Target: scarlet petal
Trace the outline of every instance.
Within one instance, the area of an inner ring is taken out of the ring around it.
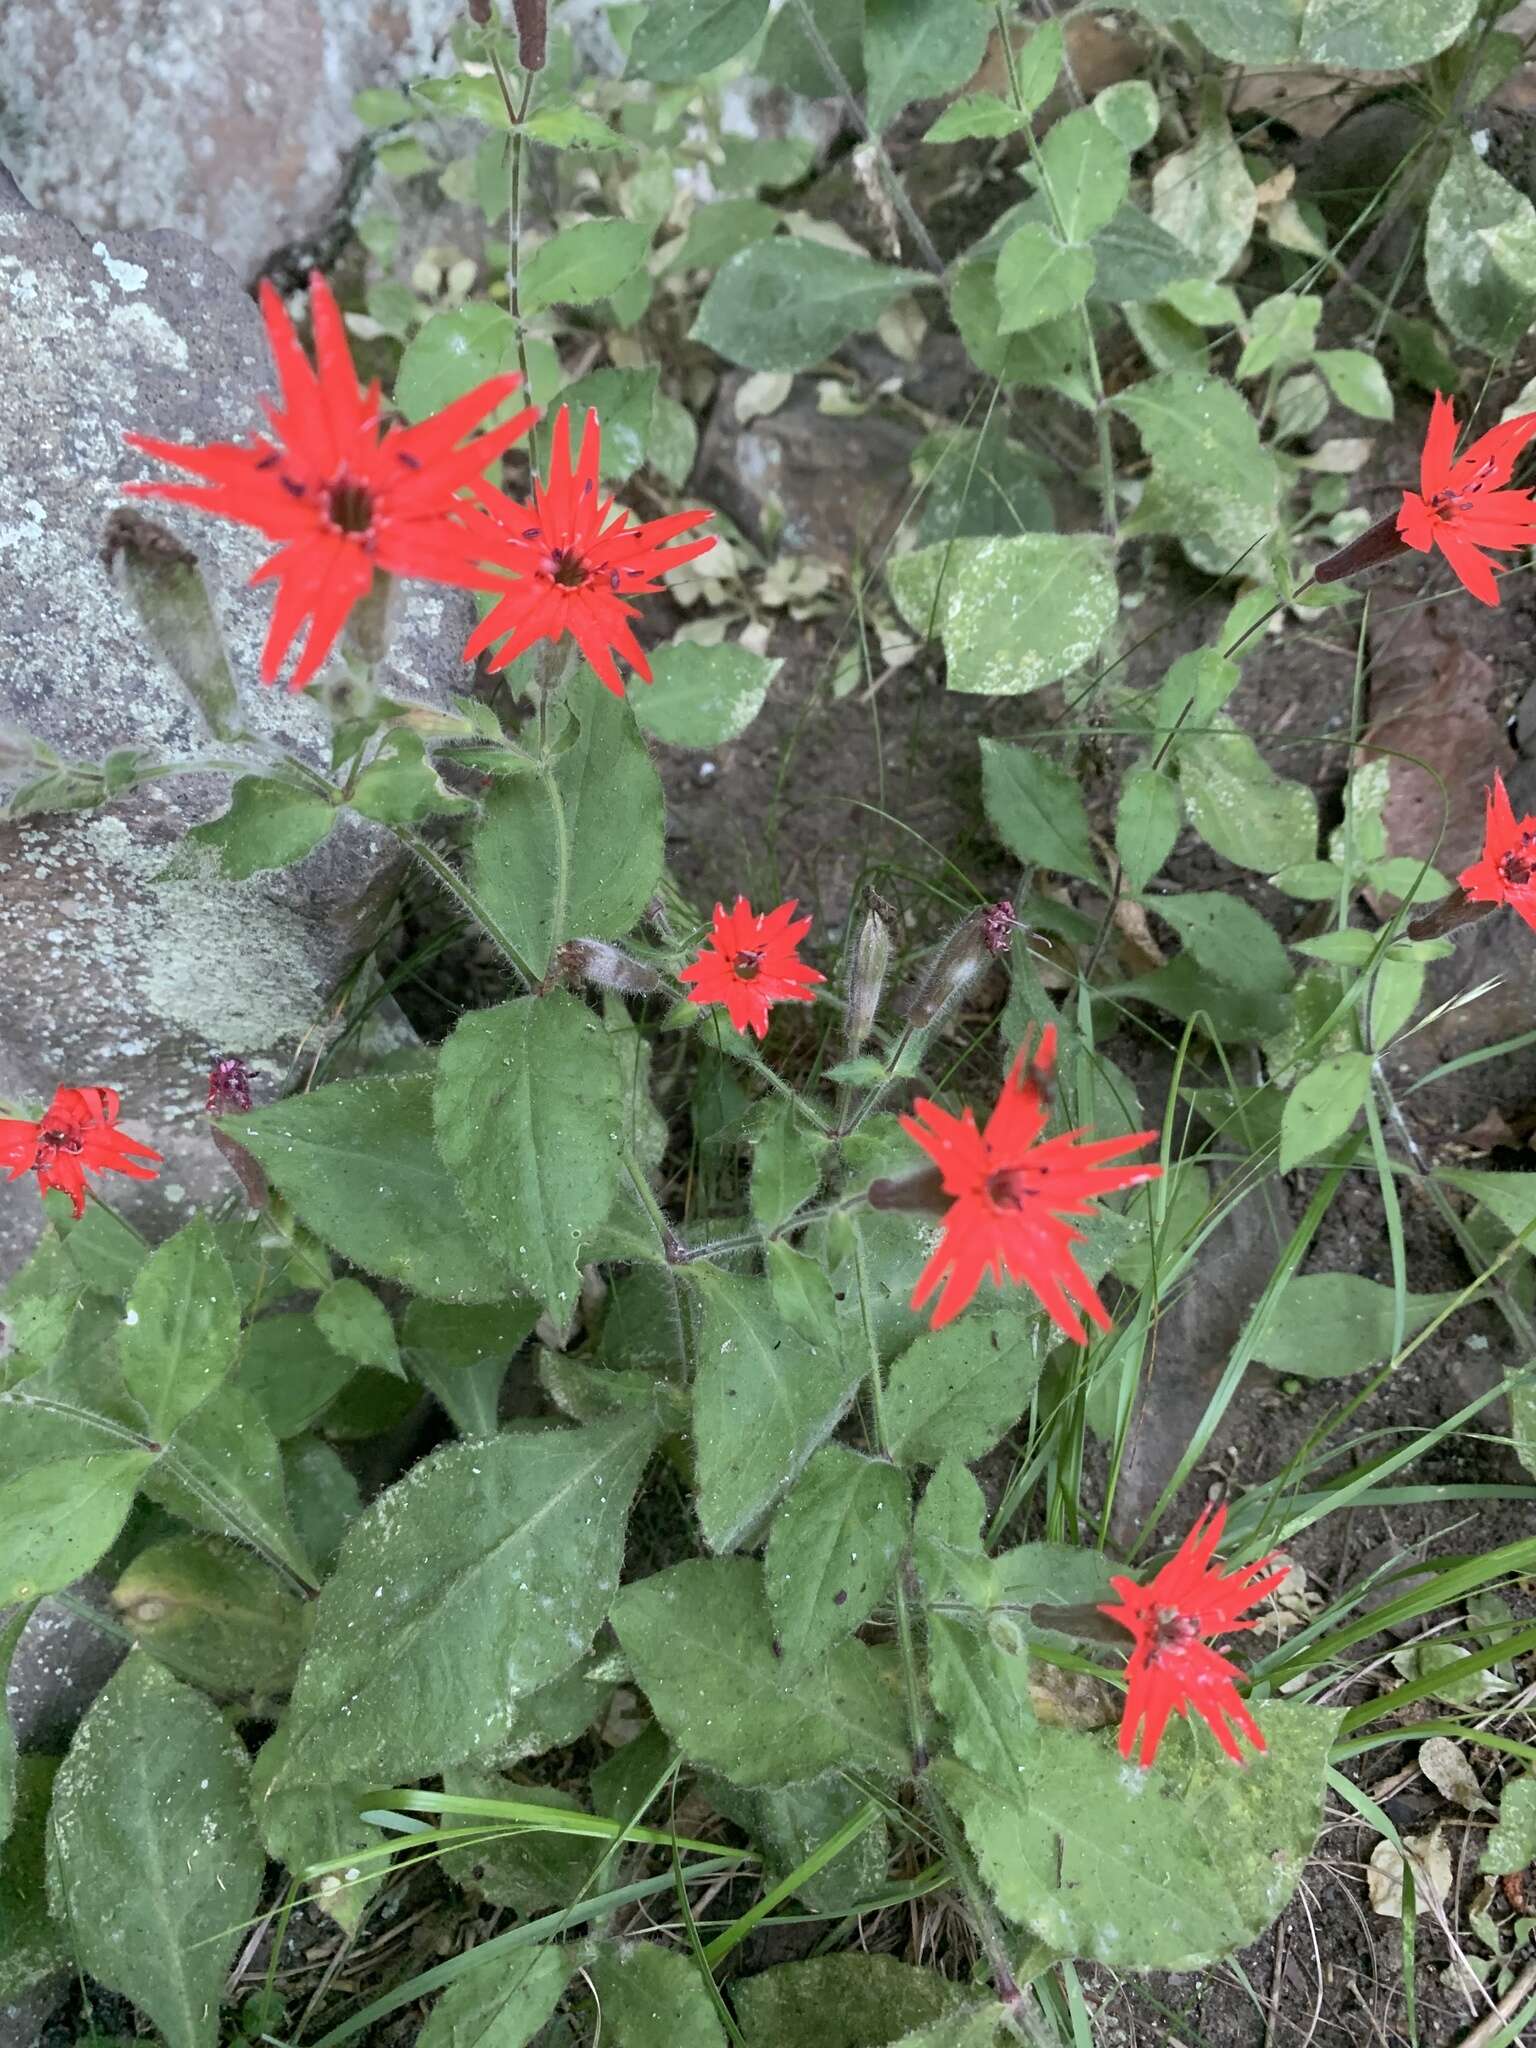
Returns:
[[[1421,454],[1420,475],[1421,491],[1426,499],[1446,488],[1449,482],[1457,432],[1454,404],[1446,395],[1437,392],[1433,401],[1430,420]]]
[[[1429,507],[1421,496],[1405,491],[1397,525],[1398,533],[1407,546],[1419,552],[1428,552],[1433,546],[1437,523]]]
[[[1500,603],[1497,582],[1492,565],[1484,555],[1458,532],[1443,523],[1436,534],[1436,543],[1456,577],[1470,593],[1486,605],[1496,608]]]

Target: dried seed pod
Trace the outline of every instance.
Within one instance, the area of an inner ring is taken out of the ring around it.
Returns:
[[[661,986],[660,977],[654,970],[610,944],[590,939],[577,939],[566,942],[559,950],[558,961],[562,976],[569,981],[583,981],[593,986],[612,989],[621,994],[643,996],[655,993]]]
[[[870,891],[866,897],[866,910],[854,940],[849,963],[845,1027],[847,1051],[857,1053],[869,1036],[882,996],[892,954],[892,931],[896,913],[880,898]]]

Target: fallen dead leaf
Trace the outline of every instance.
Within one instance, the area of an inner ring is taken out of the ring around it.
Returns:
[[[1481,1808],[1495,1813],[1497,1809],[1483,1795],[1464,1751],[1447,1737],[1437,1736],[1427,1739],[1420,1747],[1417,1760],[1419,1769],[1443,1795],[1465,1811],[1471,1812]]]
[[[1416,1918],[1432,1908],[1432,1902],[1443,1904],[1453,1881],[1453,1861],[1439,1826],[1426,1834],[1403,1838],[1413,1872]],[[1382,1917],[1401,1920],[1403,1916],[1404,1884],[1404,1859],[1390,1842],[1380,1840],[1371,1856],[1367,1874],[1368,1897],[1372,1910]]]

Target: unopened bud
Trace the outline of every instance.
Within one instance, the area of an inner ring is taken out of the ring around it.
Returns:
[[[1503,906],[1495,902],[1473,900],[1464,888],[1458,886],[1444,899],[1409,922],[1406,936],[1412,940],[1425,940],[1443,937],[1453,931],[1491,915]]]
[[[847,1050],[856,1054],[868,1038],[880,1003],[892,953],[892,927],[896,916],[891,908],[871,891],[866,898],[867,906],[853,943],[848,974],[848,988],[845,1024]]]
[[[966,919],[942,946],[927,975],[907,1001],[906,1016],[913,1029],[924,1029],[933,1024],[955,1003],[991,963],[995,950],[987,936],[990,909],[981,909]]]
[[[941,1216],[947,1213],[952,1200],[945,1190],[942,1172],[937,1166],[923,1169],[907,1177],[875,1179],[865,1193],[869,1207],[880,1211],[913,1213]]]
[[[660,977],[654,970],[610,944],[594,940],[578,939],[567,942],[559,949],[558,960],[563,978],[613,990],[621,994],[643,996],[655,993],[661,986]]]
[[[1313,580],[1320,584],[1342,580],[1376,567],[1407,551],[1407,545],[1398,531],[1398,514],[1393,512],[1386,515],[1354,540],[1324,559],[1313,571]]]
[[[511,0],[518,33],[520,67],[529,74],[544,69],[547,55],[547,0]]]

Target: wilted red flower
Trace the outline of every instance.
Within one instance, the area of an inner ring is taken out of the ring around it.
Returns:
[[[1083,1236],[1063,1218],[1091,1215],[1093,1198],[1160,1178],[1161,1166],[1108,1164],[1156,1138],[1155,1131],[1085,1143],[1082,1129],[1041,1141],[1048,1116],[1057,1032],[1048,1026],[1033,1058],[1022,1048],[984,1130],[979,1129],[969,1107],[957,1118],[928,1099],[918,1098],[915,1115],[900,1118],[904,1129],[935,1163],[950,1201],[939,1245],[920,1278],[911,1306],[918,1310],[942,1287],[931,1327],[941,1329],[968,1305],[987,1271],[999,1285],[1004,1275],[1031,1288],[1059,1328],[1081,1344],[1087,1337],[1071,1302],[1075,1301],[1102,1330],[1111,1320],[1073,1253]]]
[[[487,380],[437,414],[413,427],[383,426],[380,385],[359,388],[340,311],[326,281],[316,272],[309,283],[316,364],[311,368],[280,296],[267,280],[261,285],[261,305],[277,370],[282,403],[262,400],[272,434],[252,433],[249,442],[182,446],[131,433],[129,445],[206,481],[199,483],[129,483],[129,493],[185,502],[257,530],[281,545],[251,579],[279,584],[260,670],[265,683],[275,682],[289,649],[308,620],[308,635],[288,686],[298,691],[316,674],[334,645],[354,604],[370,590],[375,571],[457,585],[476,581],[463,527],[449,516],[461,488],[530,427],[538,413],[530,407],[475,440],[465,438],[518,388],[521,378],[513,373]]]
[[[1502,775],[1497,772],[1487,793],[1484,846],[1480,860],[1463,871],[1459,878],[1463,890],[1473,902],[1510,905],[1527,925],[1536,930],[1536,817],[1528,816],[1516,821]]]
[[[120,1173],[140,1180],[152,1180],[163,1155],[114,1128],[119,1114],[119,1096],[113,1089],[60,1087],[41,1120],[0,1119],[0,1167],[8,1168],[10,1181],[34,1170],[41,1193],[57,1187],[69,1195],[77,1220],[85,1211],[85,1171]]]
[[[247,1113],[252,1109],[251,1071],[242,1060],[234,1056],[224,1056],[215,1060],[210,1067],[206,1098],[206,1110],[209,1115],[225,1115],[235,1113]]]
[[[679,979],[689,986],[689,1000],[696,1004],[724,1003],[734,1028],[764,1037],[772,1006],[781,1001],[813,1001],[812,988],[826,977],[798,959],[797,946],[811,927],[811,917],[795,920],[796,900],[787,901],[768,913],[754,914],[749,901],[740,896],[728,914],[718,902],[713,911],[713,932],[694,961],[682,970]]]
[[[1235,1687],[1236,1667],[1202,1638],[1251,1629],[1256,1621],[1238,1618],[1286,1577],[1288,1566],[1266,1574],[1270,1557],[1227,1574],[1211,1565],[1225,1525],[1225,1505],[1203,1512],[1173,1558],[1144,1586],[1125,1576],[1110,1580],[1122,1604],[1104,1604],[1099,1610],[1130,1632],[1135,1644],[1127,1665],[1128,1690],[1118,1743],[1121,1755],[1130,1759],[1140,1738],[1140,1765],[1152,1765],[1170,1713],[1187,1717],[1191,1707],[1207,1722],[1224,1752],[1236,1762],[1245,1760],[1232,1728],[1240,1728],[1260,1752],[1267,1748],[1261,1732]]]
[[[626,599],[660,588],[662,575],[714,547],[710,536],[669,548],[664,544],[714,515],[706,510],[685,511],[630,527],[627,509],[612,518],[614,498],[599,496],[600,430],[595,411],[587,412],[579,457],[572,467],[568,408],[562,407],[555,421],[548,478],[533,481],[533,504],[523,505],[483,481],[474,485],[478,508],[463,513],[476,552],[487,567],[475,586],[496,594],[497,601],[469,639],[464,652],[466,661],[501,640],[488,666],[499,671],[539,641],[557,642],[569,633],[606,688],[621,696],[625,688],[614,657],[621,656],[647,684],[653,679],[650,666],[628,623],[640,614]]]

